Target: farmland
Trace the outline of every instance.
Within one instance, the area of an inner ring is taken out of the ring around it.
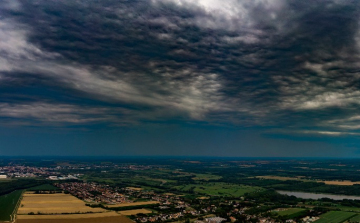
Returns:
[[[113,205],[108,205],[105,207],[112,208],[122,207],[135,206],[147,205],[152,204],[157,204],[160,202],[156,201],[143,201],[145,202],[141,202],[125,203]]]
[[[84,202],[76,198],[69,194],[58,193],[54,194],[34,194],[30,192],[25,193],[18,212],[18,218],[17,223],[44,223],[48,222],[63,223],[73,223],[78,222],[97,223],[108,222],[106,223],[119,222],[132,222],[131,220],[113,211],[109,211],[99,208],[93,208],[86,206]]]
[[[291,208],[289,209],[278,211],[275,212],[277,213],[281,216],[292,215],[303,211],[306,209],[298,208]]]
[[[319,220],[315,221],[317,223],[340,223],[345,221],[351,218],[357,214],[351,212],[335,211],[331,211],[326,213],[322,215],[321,215]]]
[[[290,180],[305,181],[309,181],[311,180],[307,180],[300,177],[291,177],[275,176],[256,176],[256,178],[263,179],[278,180],[285,181]]]
[[[99,214],[90,214],[68,215],[32,215],[34,216],[29,215],[19,216],[17,223],[47,223],[51,222],[52,223],[87,223],[119,223],[117,222],[126,223],[134,223],[134,222],[125,216],[121,215],[103,215],[107,213],[101,213]]]
[[[44,191],[55,191],[60,189],[49,184],[43,184],[43,185],[32,187],[27,189],[27,191],[36,191],[38,190],[41,191],[39,190]]]
[[[132,160],[130,164],[105,162],[80,160],[79,162],[68,163],[68,167],[57,168],[62,175],[79,175],[79,180],[59,181],[22,179],[17,179],[7,182],[0,182],[5,188],[1,191],[15,190],[19,188],[27,191],[18,211],[18,218],[20,223],[65,222],[109,222],[127,216],[137,222],[172,221],[201,220],[210,214],[228,219],[232,217],[246,223],[248,218],[253,222],[258,222],[260,218],[265,218],[270,222],[284,222],[291,219],[296,222],[300,222],[305,218],[310,221],[327,222],[355,222],[360,220],[360,200],[333,200],[326,198],[309,200],[278,194],[278,190],[292,191],[319,192],[340,195],[360,195],[360,185],[353,184],[359,181],[360,163],[348,161],[305,161],[271,160],[267,161],[243,160],[232,162],[225,160],[201,160],[201,162],[184,162],[177,160],[170,161],[166,160],[144,160],[138,161]],[[328,169],[344,169],[344,171],[333,171],[329,174]],[[339,165],[343,162],[349,163],[349,165]],[[308,166],[314,166],[314,168],[304,168]],[[17,184],[10,184],[16,180]],[[120,222],[130,221],[126,219]]]
[[[22,190],[18,190],[6,195],[0,196],[0,221],[9,221],[13,219],[13,215],[20,198],[23,191]]]
[[[131,210],[119,211],[120,214],[125,215],[135,215],[140,213],[144,214],[148,214],[153,212],[146,209],[142,208],[143,209],[135,209]]]
[[[360,181],[354,181],[356,182],[350,181],[317,181],[319,182],[323,182],[328,185],[334,185],[347,186],[351,186],[356,184],[360,184]]]
[[[196,174],[196,176],[191,179],[196,180],[202,180],[206,181],[213,180],[218,180],[222,178],[221,176],[209,174]]]
[[[360,181],[347,181],[349,180],[341,181],[335,180],[331,181],[327,180],[326,181],[320,180],[316,180],[304,179],[304,178],[300,176],[296,177],[292,177],[274,176],[256,176],[256,178],[263,179],[276,180],[285,181],[292,180],[306,182],[312,182],[323,183],[327,185],[332,185],[347,186],[351,186],[356,184],[360,184]]]
[[[72,196],[72,195],[60,193],[56,194],[35,194],[25,193],[19,209],[17,214],[23,214],[36,213],[46,214],[77,213],[100,212],[104,212],[104,210],[100,208],[91,208],[86,206],[84,202]]]
[[[360,214],[359,214],[355,216],[348,220],[351,222],[360,222]]]
[[[77,214],[69,214],[49,215],[18,215],[18,219],[22,220],[41,219],[80,219],[87,218],[85,219],[96,218],[112,217],[116,217],[120,216],[118,213],[114,212],[105,212],[101,213],[97,213]]]
[[[143,188],[133,187],[127,187],[127,189],[129,189],[137,191],[141,191],[142,189]]]
[[[222,183],[207,183],[205,184],[193,184],[182,186],[176,187],[180,190],[186,192],[192,191],[200,194],[211,195],[232,196],[237,197],[242,196],[246,193],[254,192],[256,191],[263,190],[259,187],[255,187],[243,185],[228,184]]]

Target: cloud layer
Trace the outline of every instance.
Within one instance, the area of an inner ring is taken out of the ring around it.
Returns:
[[[162,121],[177,120],[243,126],[264,126],[289,129],[306,134],[312,133],[337,135],[350,134],[356,135],[360,125],[359,49],[360,45],[359,22],[359,3],[352,1],[330,1],[254,0],[236,1],[205,0],[93,1],[34,1],[6,1],[0,7],[0,79],[0,120],[5,123],[19,123],[29,125],[90,125],[97,123],[111,125],[140,123],[144,121]]]

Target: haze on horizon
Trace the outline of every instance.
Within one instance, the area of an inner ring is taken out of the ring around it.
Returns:
[[[3,0],[0,7],[0,156],[15,155],[83,155],[88,156],[107,155],[223,156],[232,157],[360,157],[360,2],[347,0],[298,1],[292,0],[128,0],[70,0],[56,1],[34,0]]]

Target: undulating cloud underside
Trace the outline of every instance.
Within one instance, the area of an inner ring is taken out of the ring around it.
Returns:
[[[85,0],[65,0],[61,1],[37,0],[7,0],[0,3],[0,120],[2,125],[23,126],[53,126],[64,127],[101,125],[110,126],[138,125],[147,122],[162,123],[172,121],[205,123],[212,125],[258,126],[269,127],[276,131],[299,134],[348,135],[357,135],[360,128],[360,53],[360,6],[358,1],[325,0],[321,1],[275,0],[162,0],[130,1],[106,0],[99,1]]]

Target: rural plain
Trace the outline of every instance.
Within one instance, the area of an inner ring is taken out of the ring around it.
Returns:
[[[30,213],[45,214],[60,214],[83,213],[100,213],[106,210],[99,208],[93,208],[86,206],[84,202],[73,196],[69,194],[60,193],[50,194],[35,194],[31,192],[27,192],[23,194],[23,198],[21,202],[20,207],[18,210],[18,215],[25,215]]]

